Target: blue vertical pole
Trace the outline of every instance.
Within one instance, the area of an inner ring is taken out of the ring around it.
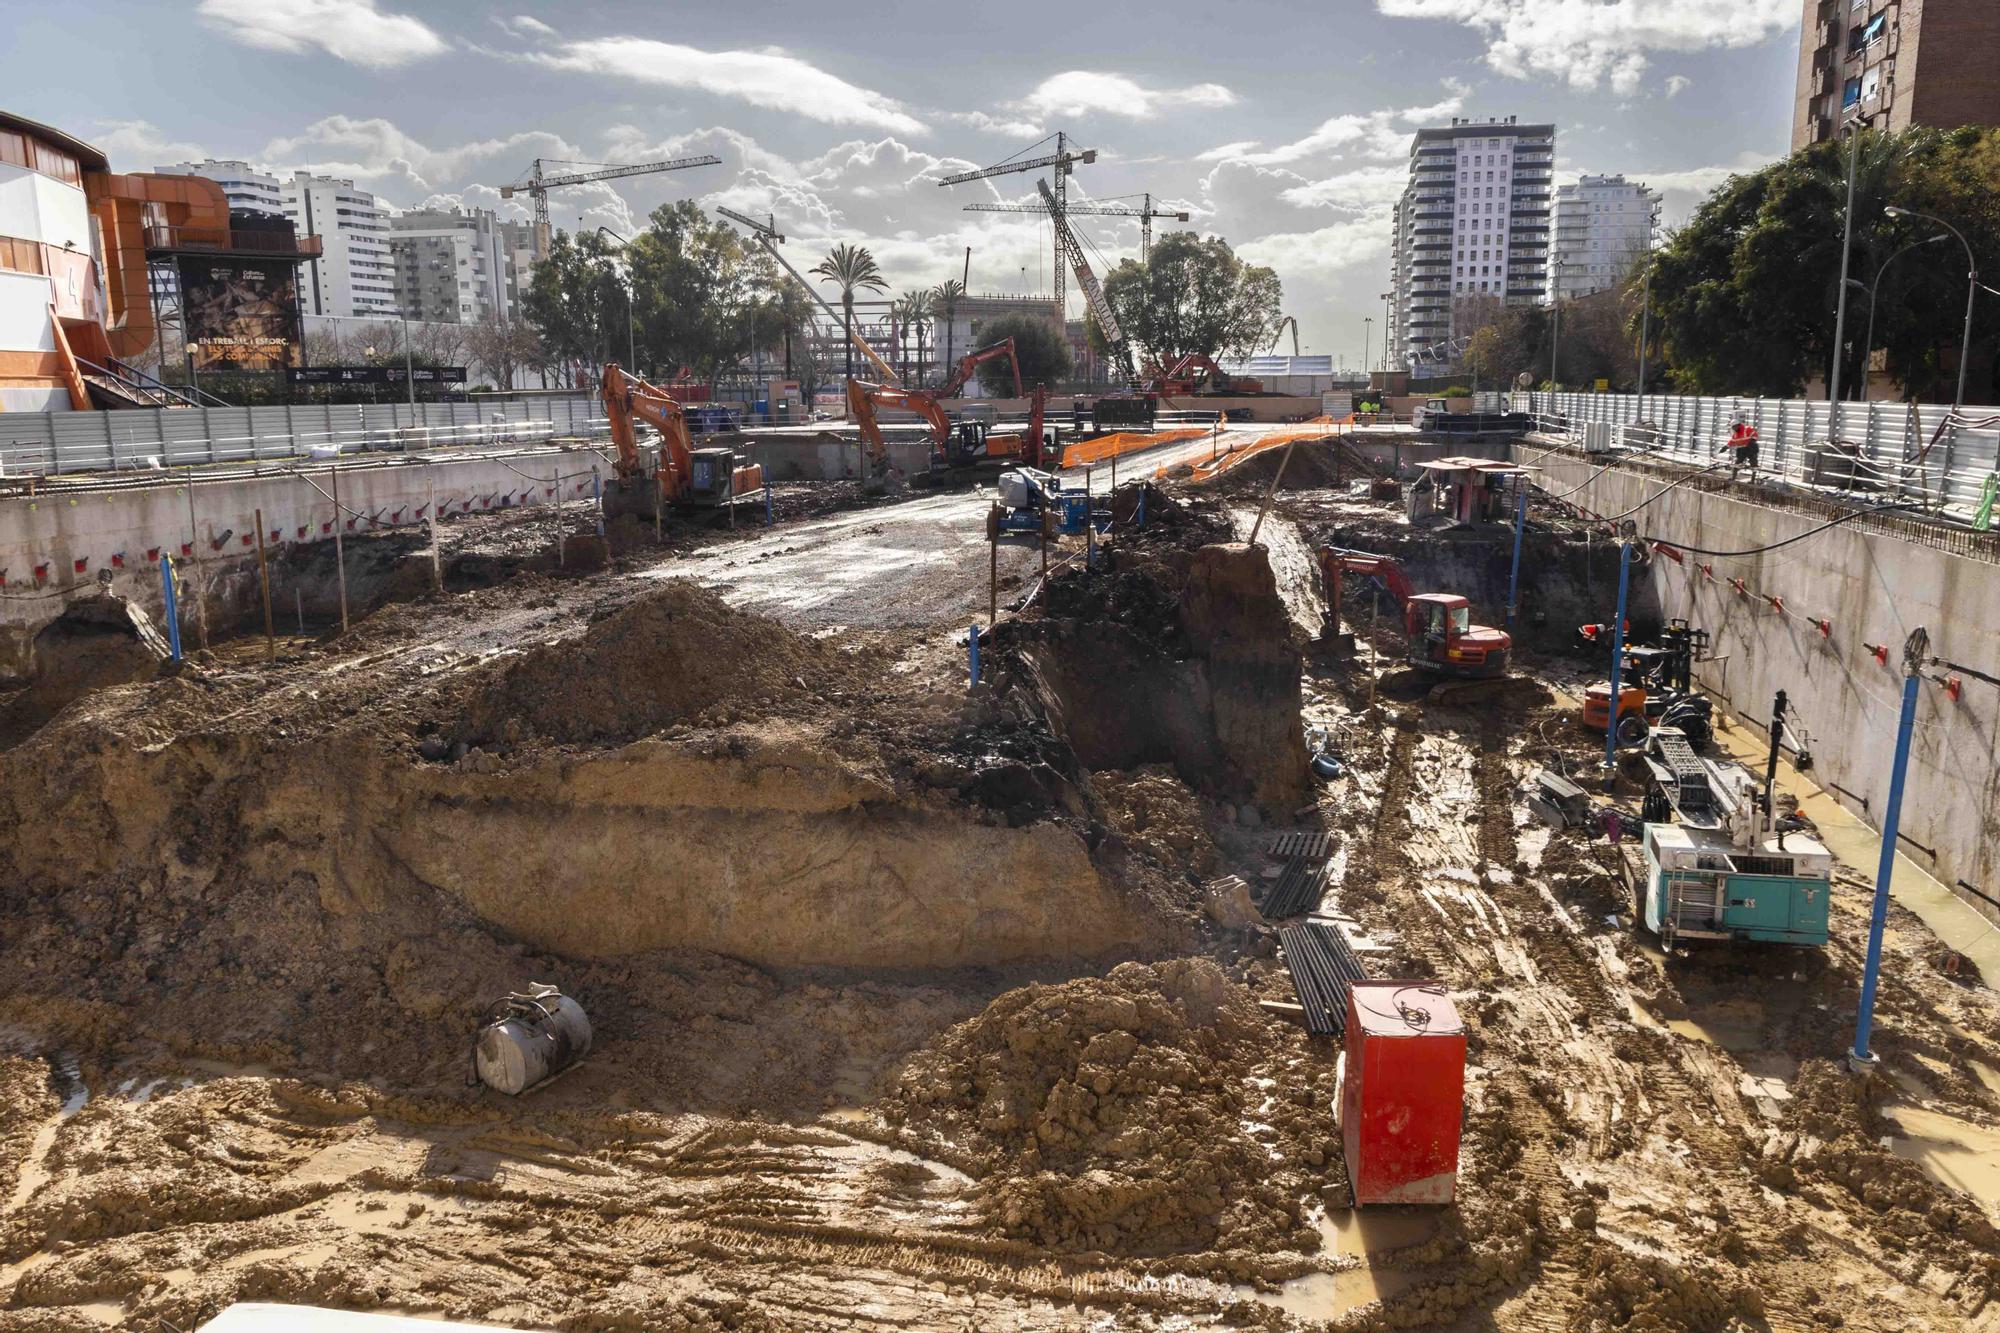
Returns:
[[[179,663],[183,657],[178,619],[177,602],[171,559],[162,553],[161,560],[161,573],[165,621],[172,660]]]
[[[764,487],[765,514],[767,527],[773,526],[774,522],[772,492],[768,481]]]
[[[602,539],[605,535],[605,526],[603,496],[601,486],[601,475],[598,467],[593,464],[592,473],[593,496],[596,506],[596,535]]]
[[[1145,524],[1146,488],[1142,482],[1136,510],[1136,527],[1143,528]]]
[[[1869,1047],[1884,931],[1897,845],[1900,810],[1913,732],[1919,679],[1914,662],[1906,664],[1906,674],[1888,800],[1881,834],[1882,840],[1854,1046],[1850,1062],[1859,1068],[1876,1063]]]
[[[975,623],[969,627],[968,640],[970,683],[977,686],[980,679],[979,644],[979,626]]]
[[[1518,585],[1527,498],[1527,484],[1525,474],[1519,480],[1519,485],[1508,598],[1506,612],[1506,625],[1510,630],[1514,624],[1518,603]]]
[[[1607,791],[1615,784],[1615,761],[1619,716],[1620,683],[1632,543],[1629,539],[1621,543],[1620,575],[1616,614],[1613,626],[1612,655],[1610,671],[1610,691],[1607,714],[1607,740],[1605,766],[1605,783]]]

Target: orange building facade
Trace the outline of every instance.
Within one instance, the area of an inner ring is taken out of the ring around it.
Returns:
[[[153,351],[159,332],[150,279],[151,266],[187,255],[239,255],[301,261],[317,251],[318,239],[232,229],[228,203],[219,184],[197,176],[113,173],[103,152],[57,129],[0,110],[0,412],[156,406],[165,401],[132,363]]]

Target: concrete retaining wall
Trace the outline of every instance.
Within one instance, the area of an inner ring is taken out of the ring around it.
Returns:
[[[1655,555],[1648,573],[1666,615],[1681,616],[1710,631],[1717,660],[1699,669],[1700,680],[1743,719],[1765,726],[1776,690],[1785,689],[1809,734],[1816,780],[1877,828],[1888,788],[1902,684],[1901,649],[1912,628],[1926,627],[1935,655],[1992,673],[2000,661],[2000,572],[1987,551],[1957,552],[1850,525],[1817,534],[1783,549],[1746,557]],[[2000,689],[1967,676],[1957,701],[1939,683],[1922,683],[1901,827],[1904,851],[1986,916],[2000,918],[2000,792]],[[1761,546],[1806,532],[1824,522],[1826,516],[1758,503],[1743,489],[1713,492],[1676,488],[1633,516],[1647,537],[1675,544],[1731,551]],[[1615,468],[1591,479],[1601,465],[1574,453],[1526,444],[1517,447],[1518,460],[1542,469],[1542,484],[1557,494],[1581,487],[1569,500],[1597,514],[1616,515],[1635,507],[1686,470]],[[1870,644],[1889,647],[1886,666],[1871,653]]]
[[[112,589],[139,602],[157,616],[162,610],[159,559],[173,558],[185,581],[194,578],[197,555],[205,578],[221,581],[256,560],[256,512],[262,509],[268,553],[295,545],[332,541],[335,522],[354,535],[399,528],[421,531],[434,494],[439,513],[452,515],[549,502],[558,475],[564,503],[590,503],[593,465],[608,479],[611,466],[596,452],[544,449],[482,458],[420,457],[345,462],[338,468],[341,515],[321,489],[333,489],[328,466],[213,478],[173,479],[108,488],[62,487],[0,500],[0,681],[29,674],[32,637],[73,599],[94,593],[107,570]],[[192,599],[183,605],[183,624],[191,624]]]

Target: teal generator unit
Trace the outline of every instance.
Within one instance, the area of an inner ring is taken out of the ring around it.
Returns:
[[[1644,832],[1640,909],[1645,923],[1669,949],[1680,940],[1760,941],[1814,947],[1828,943],[1831,855],[1821,843],[1799,833],[1751,835],[1745,847],[1725,831],[1649,822]]]

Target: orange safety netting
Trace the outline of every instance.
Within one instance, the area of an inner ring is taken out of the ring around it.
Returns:
[[[1207,480],[1250,458],[1274,448],[1302,441],[1325,439],[1338,433],[1341,427],[1353,423],[1350,415],[1339,421],[1329,416],[1322,416],[1293,429],[1269,433],[1247,446],[1211,460],[1196,461],[1192,466],[1194,480]]]
[[[1102,436],[1065,447],[1062,465],[1067,468],[1098,462],[1128,453],[1192,439],[1209,434],[1209,427],[1188,427],[1155,432],[1123,432]]]

